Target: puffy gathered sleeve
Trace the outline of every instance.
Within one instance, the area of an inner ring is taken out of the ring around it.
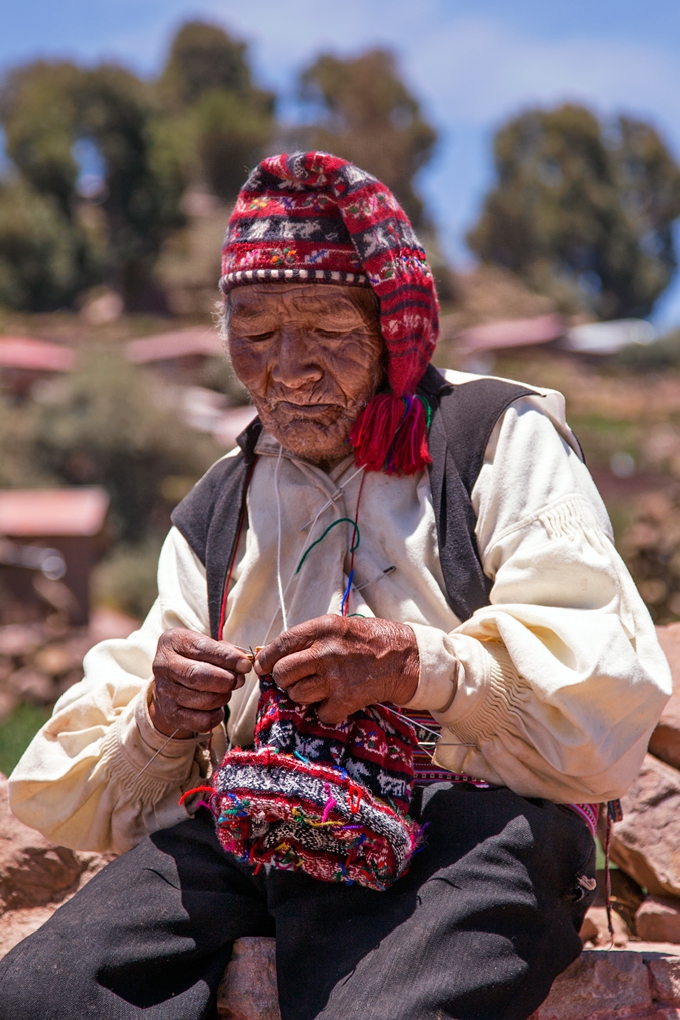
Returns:
[[[477,517],[476,534],[482,565],[493,583],[488,604],[450,633],[415,624],[421,660],[420,683],[410,708],[428,708],[443,728],[435,760],[450,769],[507,786],[525,796],[544,797],[558,803],[606,801],[621,796],[638,773],[651,732],[672,689],[669,670],[649,615],[615,547],[606,511],[560,413],[548,414],[538,398],[525,398],[510,407],[493,433],[472,498]]]
[[[153,660],[159,635],[168,628],[179,626],[209,634],[205,569],[176,528],[170,530],[159,559],[158,578],[159,596],[140,629],[126,639],[112,639],[99,643],[84,658],[84,679],[64,693],[55,706],[53,715],[34,738],[9,779],[11,809],[19,819],[61,845],[82,850],[125,852],[152,831],[175,824],[189,815],[178,803],[183,792],[199,784],[209,764],[205,739],[169,740],[153,728],[148,711]],[[224,732],[222,727],[213,734],[218,743]]]

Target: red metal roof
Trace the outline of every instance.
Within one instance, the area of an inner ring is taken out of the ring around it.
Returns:
[[[108,494],[100,487],[23,490],[0,490],[0,535],[12,537],[66,536],[92,536],[101,532],[109,503]]]
[[[60,372],[67,372],[72,370],[75,364],[76,354],[72,349],[49,342],[25,337],[0,336],[0,367],[25,369],[37,371]]]
[[[503,320],[475,326],[461,332],[457,338],[460,345],[470,352],[537,345],[555,340],[565,333],[565,325],[560,316],[552,314],[527,319]]]
[[[144,364],[175,359],[196,354],[211,356],[224,354],[223,341],[215,330],[209,327],[198,327],[161,334],[132,341],[125,345],[125,353],[128,360],[134,363]]]

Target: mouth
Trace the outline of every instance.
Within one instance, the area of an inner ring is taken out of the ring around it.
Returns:
[[[270,410],[274,416],[291,420],[296,419],[307,419],[312,420],[326,418],[330,415],[335,418],[345,410],[342,405],[335,403],[299,403],[291,401],[281,400]]]

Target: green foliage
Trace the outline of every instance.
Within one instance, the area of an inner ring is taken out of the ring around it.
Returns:
[[[0,720],[0,772],[8,776],[16,765],[24,751],[36,733],[50,716],[50,709],[27,704],[21,704],[7,718]]]
[[[182,138],[167,125],[153,98],[153,90],[123,68],[107,64],[88,71],[72,64],[38,61],[9,73],[0,94],[0,112],[7,139],[7,152],[25,184],[45,198],[32,220],[43,219],[39,227],[28,222],[26,253],[19,252],[19,268],[2,293],[2,300],[13,308],[39,310],[69,304],[78,291],[104,280],[122,292],[129,306],[139,306],[150,287],[153,267],[166,235],[184,222],[179,203],[186,184],[186,157],[180,150]],[[78,192],[79,168],[73,151],[76,143],[85,141],[93,145],[103,162],[104,174],[101,193],[95,197],[102,237],[98,238],[85,228],[83,214],[92,203]],[[22,277],[33,277],[33,236],[45,241],[49,284],[36,292],[36,286],[22,286]],[[49,271],[54,248],[60,253],[59,271]]]
[[[162,93],[173,106],[194,105],[206,91],[220,90],[245,95],[252,87],[251,76],[246,57],[246,45],[232,38],[220,27],[200,21],[192,21],[184,24],[178,31],[172,41],[169,56],[159,84]]]
[[[172,131],[156,115],[145,86],[129,72],[117,67],[105,65],[92,71],[84,72],[77,94],[78,134],[94,142],[106,164],[105,185],[101,205],[108,219],[109,282],[116,283],[132,307],[139,306],[163,241],[168,234],[184,222],[179,203],[186,183],[181,155],[172,143]]]
[[[616,360],[621,364],[639,371],[657,372],[676,367],[680,364],[680,330],[674,330],[649,344],[630,344],[621,351]]]
[[[139,619],[144,619],[157,597],[157,569],[161,543],[160,536],[152,535],[137,545],[119,545],[97,566],[93,574],[91,586],[93,602],[98,605],[105,605]]]
[[[272,134],[272,115],[258,103],[245,101],[236,93],[215,90],[204,94],[198,102],[192,114],[196,131],[196,143],[203,173],[212,193],[226,200],[235,198],[249,171],[259,161]]]
[[[568,103],[553,110],[529,110],[499,129],[494,145],[497,182],[487,196],[478,222],[468,235],[469,246],[485,262],[507,267],[544,292],[553,294],[568,309],[586,308],[604,318],[648,315],[677,266],[670,226],[680,213],[680,170],[657,132],[646,123],[621,116],[607,132],[588,109]]]
[[[48,472],[42,470],[36,462],[35,449],[38,438],[38,411],[35,404],[28,402],[18,404],[3,395],[0,398],[0,489],[17,488],[47,487],[56,484],[56,479]]]
[[[64,214],[57,197],[38,193],[22,180],[6,184],[0,183],[0,303],[17,310],[44,311],[70,304],[78,292],[97,277],[85,236],[79,225]]]
[[[216,196],[229,201],[235,197],[249,170],[262,156],[273,132],[274,94],[254,87],[248,63],[245,44],[233,39],[222,28],[194,20],[181,27],[172,43],[168,60],[159,84],[159,93],[167,108],[183,128],[186,138],[192,137],[196,173]]]
[[[169,399],[164,400],[161,392],[154,393],[145,374],[114,353],[96,350],[83,357],[80,369],[66,380],[60,392],[39,408],[35,455],[40,468],[67,484],[100,484],[110,493],[112,516],[117,538],[132,543],[142,541],[156,520],[159,527],[166,528],[166,504],[162,494],[163,481],[167,476],[180,475],[197,479],[220,454],[209,438],[192,430],[179,419]]]
[[[56,198],[64,214],[71,215],[79,168],[72,152],[73,128],[76,116],[74,100],[80,77],[80,71],[71,63],[38,61],[18,68],[8,74],[0,94],[0,113],[5,128],[7,152],[27,183],[38,192]]]
[[[302,74],[302,94],[319,108],[321,116],[310,137],[310,145],[348,159],[375,175],[394,192],[415,225],[422,220],[423,206],[414,189],[414,177],[428,161],[437,137],[435,131],[422,117],[419,105],[401,79],[393,55],[377,48],[355,58],[342,59],[329,54],[322,55]]]

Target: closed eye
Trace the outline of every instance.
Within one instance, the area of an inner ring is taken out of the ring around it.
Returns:
[[[275,331],[268,331],[264,332],[255,334],[248,334],[247,339],[249,341],[256,342],[260,342],[265,341],[271,339],[275,335]]]
[[[341,339],[347,336],[347,330],[336,330],[336,331],[317,328],[315,331],[320,338],[329,339]]]

